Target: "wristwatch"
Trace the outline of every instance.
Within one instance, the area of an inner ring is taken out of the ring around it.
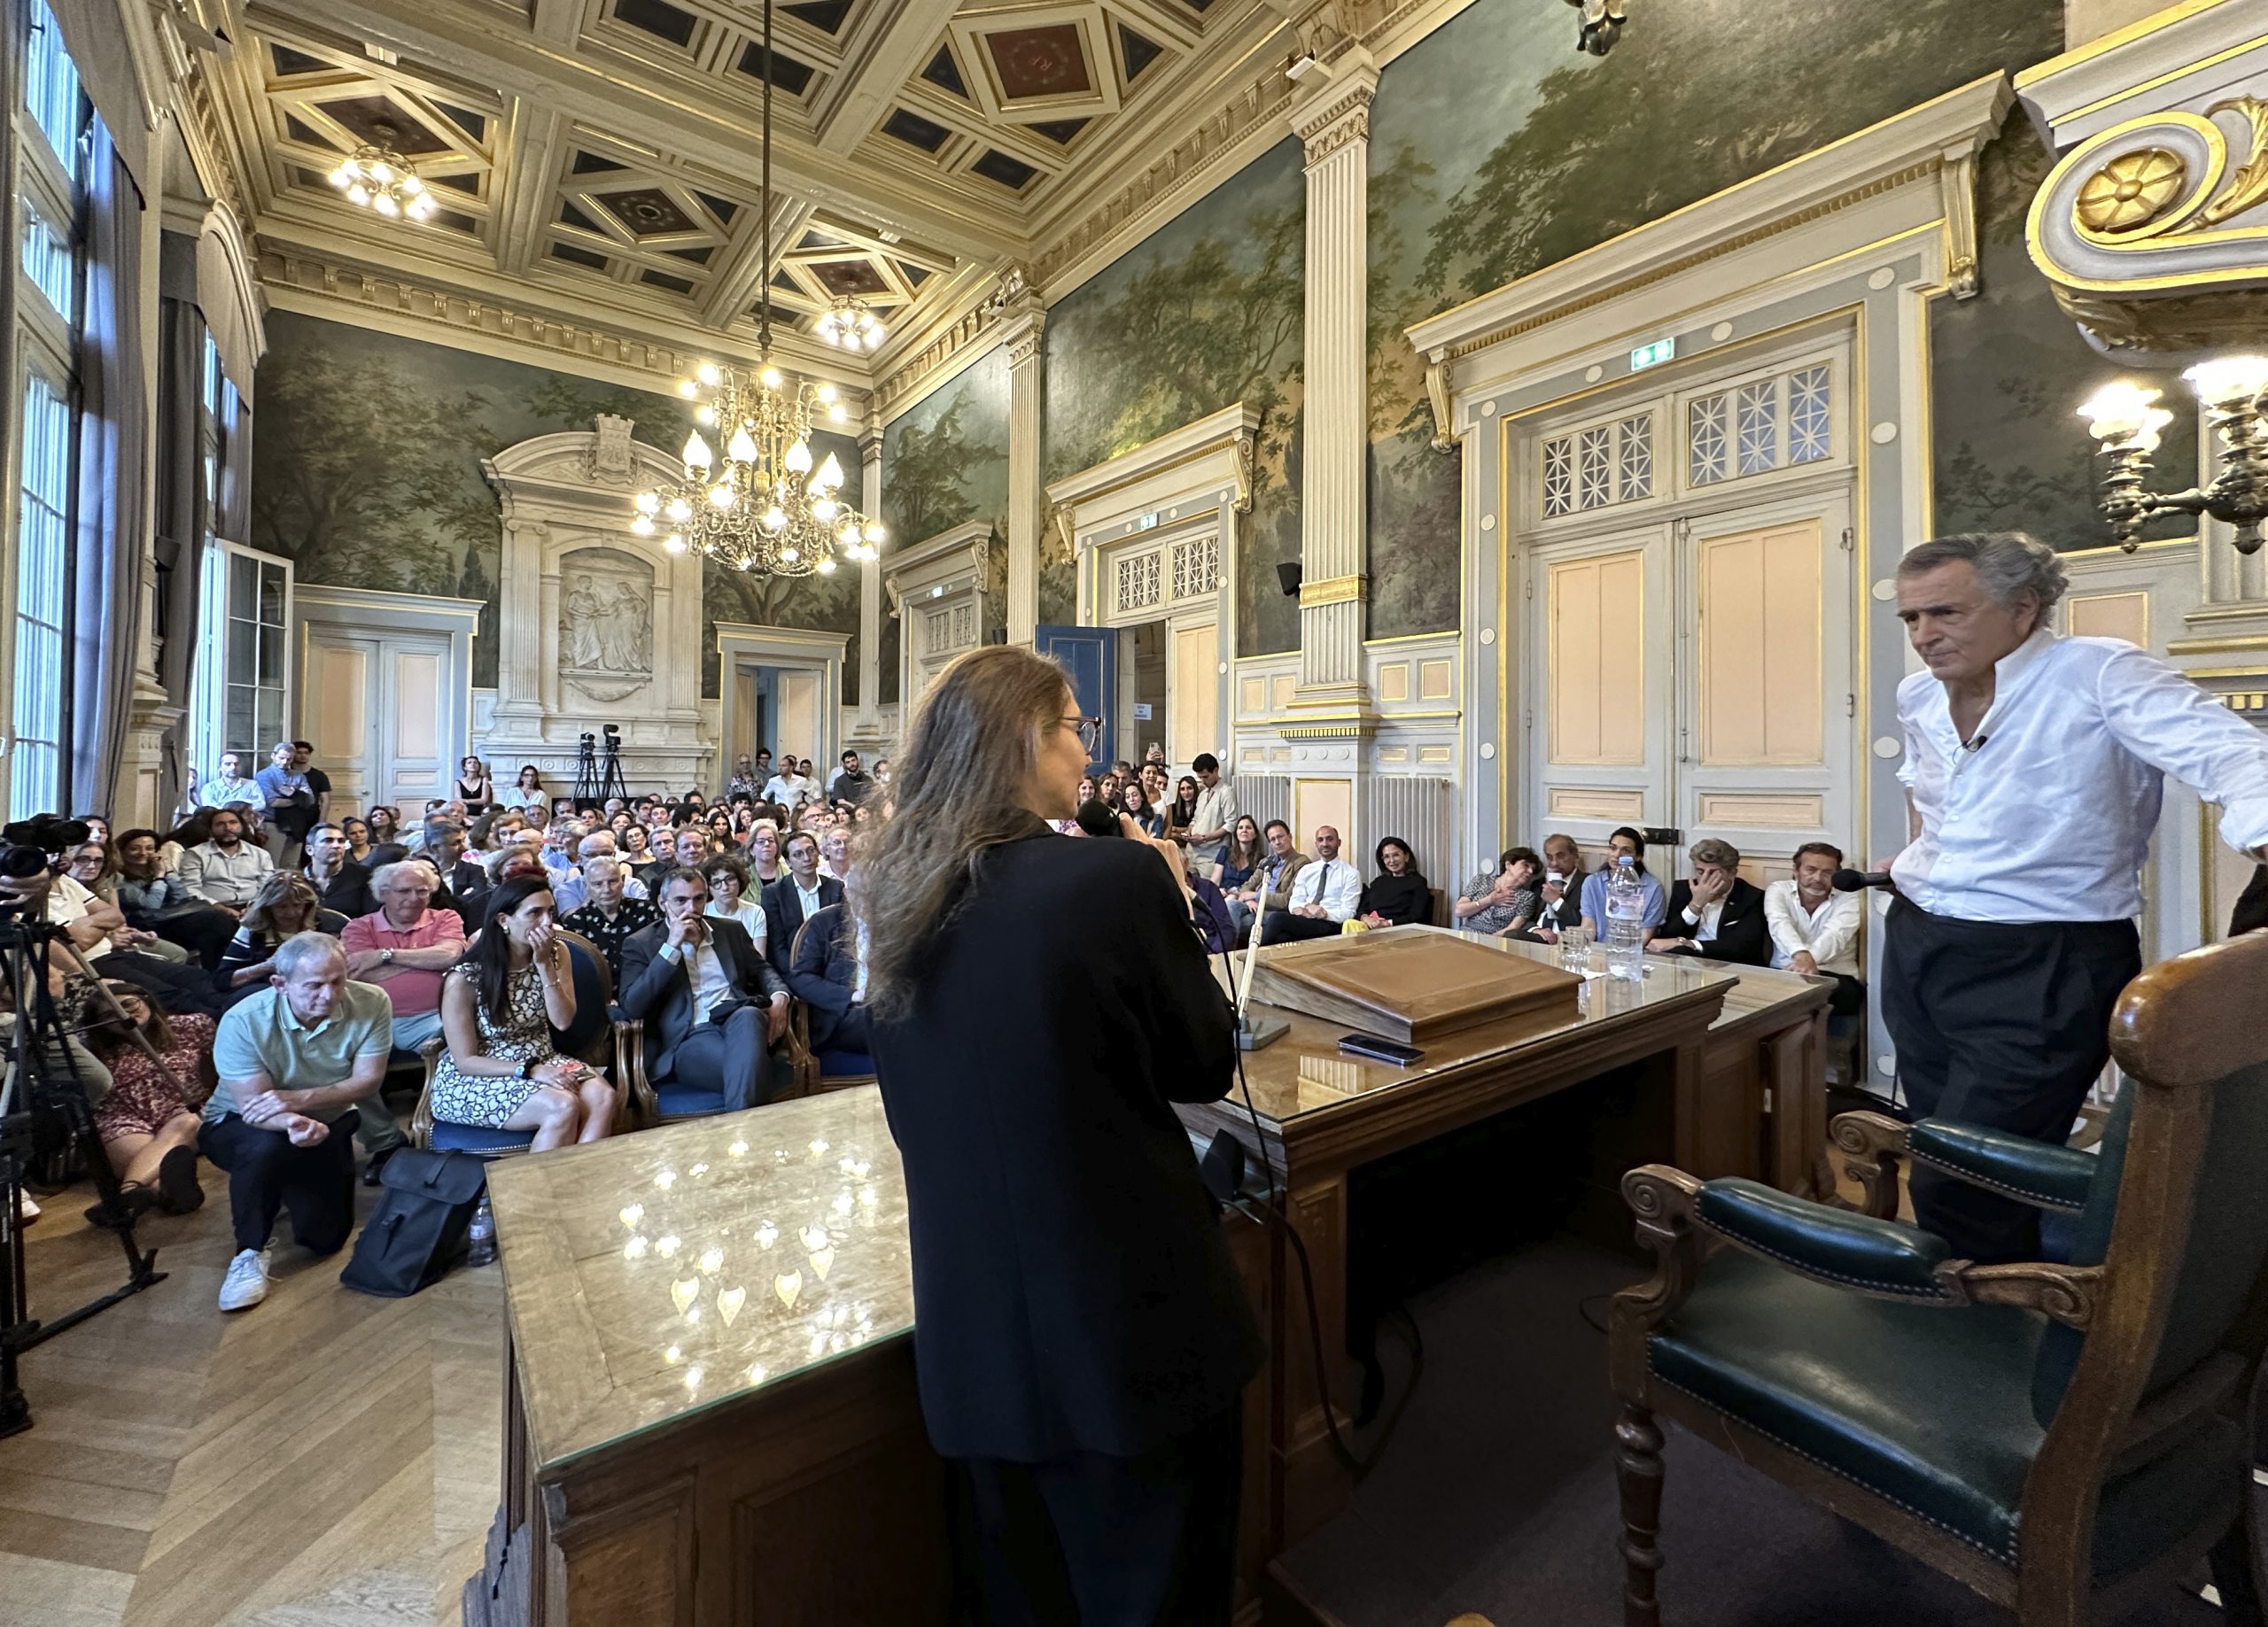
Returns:
[[[390,946],[381,949],[380,955],[380,964],[384,965],[392,964],[395,956],[395,949]]]
[[[518,1077],[524,1081],[530,1080],[532,1076],[534,1063],[531,1060],[523,1060],[518,1068]]]

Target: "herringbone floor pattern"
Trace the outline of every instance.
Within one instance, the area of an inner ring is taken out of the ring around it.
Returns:
[[[29,1352],[22,1370],[36,1426],[0,1444],[0,1627],[456,1627],[458,1588],[480,1564],[482,1539],[496,1505],[501,1444],[501,1295],[496,1269],[462,1270],[408,1300],[372,1299],[338,1287],[339,1258],[316,1262],[292,1247],[282,1221],[270,1298],[253,1311],[225,1317],[214,1304],[231,1251],[224,1174],[206,1165],[207,1204],[191,1217],[151,1217],[142,1229],[169,1279]],[[123,1282],[124,1263],[113,1240],[79,1217],[91,1193],[83,1185],[57,1197],[26,1235],[34,1316],[58,1315]]]

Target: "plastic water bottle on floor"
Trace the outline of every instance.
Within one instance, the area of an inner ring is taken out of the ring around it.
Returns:
[[[1612,978],[1640,981],[1644,975],[1643,958],[1645,896],[1643,882],[1633,858],[1619,856],[1606,885],[1606,918],[1604,935],[1607,974]]]
[[[484,1189],[469,1225],[467,1264],[471,1267],[481,1267],[495,1263],[497,1253],[493,1217],[487,1194]]]

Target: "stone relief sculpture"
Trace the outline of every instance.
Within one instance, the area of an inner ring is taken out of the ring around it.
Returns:
[[[652,582],[651,569],[635,557],[611,549],[583,549],[562,560],[563,589],[559,614],[559,660],[562,678],[597,701],[620,700],[651,680],[653,673]]]

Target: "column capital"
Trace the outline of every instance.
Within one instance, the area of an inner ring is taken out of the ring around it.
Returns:
[[[870,415],[861,427],[856,438],[862,465],[871,466],[879,463],[882,454],[883,440],[883,430],[878,416]]]
[[[1355,47],[1327,68],[1317,64],[1301,77],[1302,94],[1291,112],[1290,126],[1303,145],[1307,165],[1312,167],[1354,143],[1369,141],[1369,112],[1379,84],[1379,73],[1367,52]]]
[[[1011,372],[1029,367],[1040,356],[1048,313],[1035,299],[1029,306],[1011,312],[1002,322],[1002,341],[1007,352]]]

